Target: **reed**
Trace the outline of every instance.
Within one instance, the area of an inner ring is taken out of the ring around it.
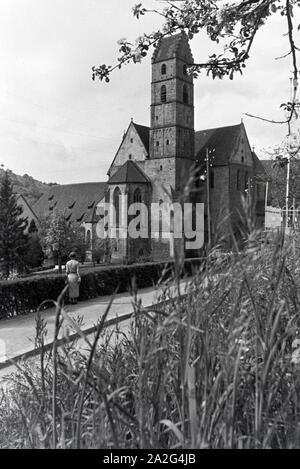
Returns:
[[[0,448],[280,448],[299,448],[300,337],[299,312],[300,264],[298,253],[298,240],[291,244],[280,235],[261,242],[261,234],[251,226],[246,234],[243,250],[237,247],[231,255],[219,256],[217,246],[211,251],[209,265],[195,271],[184,294],[179,291],[176,300],[171,298],[169,284],[166,283],[162,299],[171,299],[158,310],[144,312],[133,291],[133,319],[126,328],[121,324],[109,329],[104,328],[105,315],[99,323],[97,331],[88,341],[79,334],[78,340],[44,353],[41,360],[30,360],[18,365],[17,372],[7,378],[0,405]],[[179,259],[173,273],[172,281],[179,286],[181,267]],[[57,333],[67,314],[59,302]],[[37,343],[42,344],[45,325],[40,322],[37,328]],[[82,325],[79,320],[69,326],[76,332]]]

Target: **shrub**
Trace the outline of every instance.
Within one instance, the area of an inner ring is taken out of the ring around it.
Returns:
[[[101,267],[81,272],[80,300],[86,300],[99,296],[106,295],[110,295],[118,288],[119,292],[127,291],[131,286],[132,279],[136,278],[136,285],[139,289],[151,286],[157,282],[166,265],[161,263],[148,263],[135,265],[109,267],[105,268]],[[0,282],[0,318],[6,318],[36,311],[41,303],[47,300],[56,300],[65,284],[65,275],[61,274],[51,274],[41,276]],[[191,263],[187,261],[186,266],[186,273],[191,273]],[[169,263],[169,270],[173,263]]]

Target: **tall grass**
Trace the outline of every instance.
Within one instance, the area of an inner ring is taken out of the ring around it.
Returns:
[[[176,299],[170,299],[170,288],[166,284],[162,298],[169,301],[146,313],[133,295],[134,310],[133,319],[128,330],[120,324],[113,328],[104,328],[105,315],[99,322],[97,332],[88,340],[80,338],[80,345],[75,341],[58,348],[55,341],[52,351],[43,353],[42,359],[24,362],[15,374],[8,377],[1,399],[0,410],[0,447],[5,448],[272,448],[300,448],[300,402],[299,306],[300,262],[297,242],[291,244],[280,235],[261,242],[259,234],[250,225],[243,251],[236,250],[228,256],[219,256],[217,249],[212,250],[208,264],[195,272],[184,294],[179,291]],[[58,304],[56,338],[63,321],[68,320],[66,311]],[[43,323],[38,326],[37,343],[42,345],[46,327]],[[179,290],[179,277],[182,260],[177,258],[175,280]],[[78,332],[80,324],[71,323],[71,327]]]

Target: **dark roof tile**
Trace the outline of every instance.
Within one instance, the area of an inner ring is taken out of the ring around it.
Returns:
[[[198,161],[203,161],[206,155],[206,148],[210,150],[215,149],[215,158],[214,165],[223,165],[227,164],[238,139],[241,133],[242,124],[203,130],[195,132],[195,156]]]
[[[49,193],[45,194],[38,200],[34,206],[34,209],[40,218],[52,212],[54,208],[58,211],[65,211],[67,219],[77,222],[91,221],[94,219],[95,201],[98,202],[103,199],[108,184],[101,182],[96,183],[88,183],[52,186]]]
[[[252,151],[252,155],[254,164],[255,173],[263,177],[268,177],[268,173],[265,168],[262,160],[259,159],[254,151]]]
[[[149,141],[150,129],[149,127],[140,125],[133,123],[134,126],[146,149],[148,154],[149,154]]]

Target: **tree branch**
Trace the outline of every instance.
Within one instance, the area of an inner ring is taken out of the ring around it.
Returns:
[[[277,121],[270,119],[265,118],[258,116],[247,113],[244,113],[246,116],[260,120],[274,124],[288,124],[289,120],[288,119],[283,121]]]

